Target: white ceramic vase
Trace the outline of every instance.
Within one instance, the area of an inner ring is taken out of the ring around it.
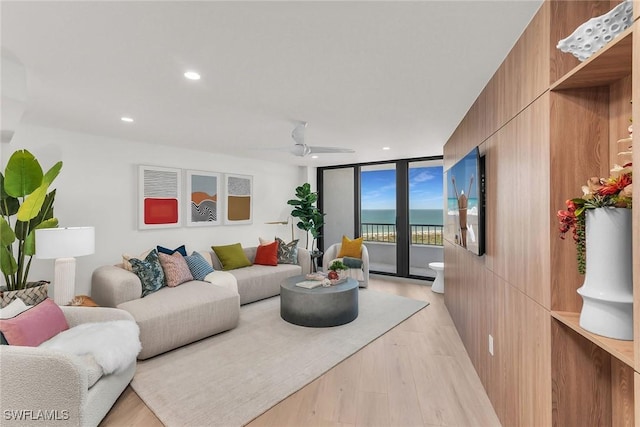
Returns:
[[[599,208],[586,210],[586,268],[584,284],[577,291],[583,299],[583,305],[580,317],[580,326],[590,332],[607,337],[623,340],[633,340],[633,292],[632,269],[632,210],[624,208]]]

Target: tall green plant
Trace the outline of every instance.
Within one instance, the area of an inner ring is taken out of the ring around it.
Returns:
[[[58,226],[58,220],[53,217],[53,206],[56,190],[48,192],[49,186],[58,175],[62,167],[62,162],[58,162],[44,174],[38,161],[28,150],[18,150],[12,155],[7,164],[4,175],[0,173],[0,267],[8,290],[22,289],[26,287],[32,257],[35,253],[35,229],[54,228]]]
[[[298,218],[297,227],[306,232],[306,247],[309,248],[309,231],[313,237],[314,243],[317,238],[321,236],[320,231],[324,223],[324,215],[315,205],[318,198],[317,192],[312,192],[309,182],[304,184],[296,188],[296,199],[287,200],[287,204],[294,206],[291,213],[292,217]]]

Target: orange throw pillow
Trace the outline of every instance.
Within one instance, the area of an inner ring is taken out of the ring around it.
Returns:
[[[345,236],[343,236],[340,251],[337,258],[348,257],[357,258],[361,259],[363,237],[352,240]]]
[[[277,266],[278,264],[277,251],[278,253],[278,241],[273,242],[268,244],[260,245],[257,248],[254,264],[273,266]]]

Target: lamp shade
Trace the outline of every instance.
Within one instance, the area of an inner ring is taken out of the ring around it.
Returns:
[[[35,239],[36,246],[35,257],[41,259],[52,259],[74,257],[93,254],[95,250],[95,227],[68,227],[66,228],[56,228],[40,229],[36,230]]]

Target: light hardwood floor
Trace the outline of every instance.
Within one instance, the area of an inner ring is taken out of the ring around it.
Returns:
[[[320,426],[500,426],[499,422],[446,309],[443,296],[432,292],[427,282],[406,281],[378,276],[370,281],[370,288],[416,299],[430,301],[430,305],[396,327],[251,422],[248,427]],[[104,427],[121,426],[162,426],[162,424],[129,386],[100,425]]]

